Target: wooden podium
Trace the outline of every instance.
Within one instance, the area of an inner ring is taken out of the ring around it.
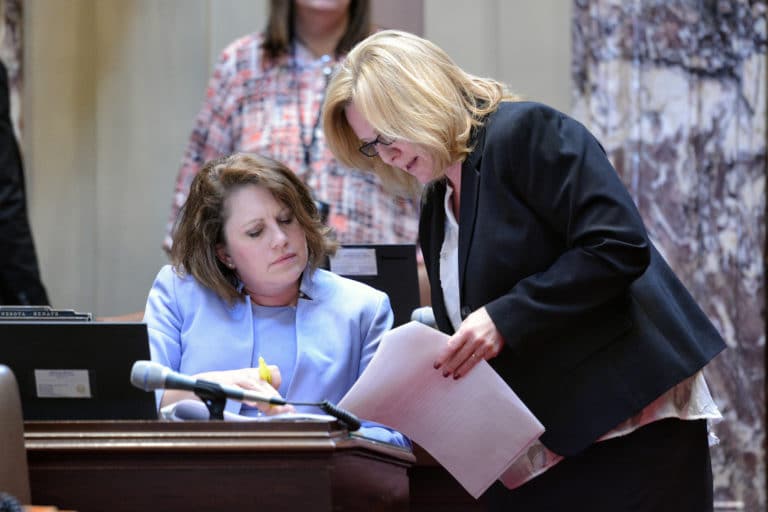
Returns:
[[[445,469],[423,448],[417,444],[414,444],[414,454],[417,462],[409,469],[410,493],[410,512],[482,512],[487,508],[482,500],[476,500],[463,488],[449,472]]]
[[[33,504],[50,504],[80,512],[195,511],[243,511],[247,510],[300,511],[399,511],[409,509],[409,483],[407,470],[416,461],[411,452],[387,444],[352,436],[336,422],[176,422],[154,421],[65,421],[61,422],[25,422],[25,436]]]

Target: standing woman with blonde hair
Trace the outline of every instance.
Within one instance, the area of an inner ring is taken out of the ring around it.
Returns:
[[[547,106],[517,99],[499,82],[467,74],[433,43],[402,31],[382,31],[361,42],[351,52],[329,85],[323,123],[329,146],[344,164],[372,170],[384,181],[413,191],[424,185],[419,237],[431,285],[431,301],[439,329],[451,335],[433,365],[446,379],[461,379],[485,358],[546,427],[544,435],[485,495],[490,510],[705,511],[714,507],[706,420],[721,417],[700,370],[725,347],[723,339],[652,245],[635,205],[597,140],[577,121]]]

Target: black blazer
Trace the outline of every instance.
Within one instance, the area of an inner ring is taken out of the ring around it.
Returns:
[[[27,214],[23,169],[20,153],[11,124],[9,108],[9,90],[6,69],[0,61],[0,305],[41,305],[49,303],[45,288],[40,279],[36,254]]]
[[[543,423],[546,431],[540,440],[548,447],[561,455],[574,455],[682,380],[696,372],[725,347],[722,338],[650,242],[637,209],[599,143],[580,123],[546,106],[528,102],[503,103],[473,135],[473,150],[463,163],[459,225],[459,267],[461,318],[484,305],[506,343],[498,356],[489,362]],[[440,281],[439,258],[444,236],[444,181],[437,181],[426,188],[420,223],[420,240],[432,289],[432,306],[440,330],[453,333],[444,305]]]

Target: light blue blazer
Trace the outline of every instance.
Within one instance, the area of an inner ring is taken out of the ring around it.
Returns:
[[[292,381],[284,397],[288,400],[338,402],[368,365],[383,334],[393,325],[393,315],[387,295],[364,284],[319,269],[312,272],[304,272],[296,313],[297,356]],[[144,319],[148,326],[152,360],[184,374],[240,369],[252,365],[254,347],[251,299],[245,294],[245,300],[231,305],[189,275],[179,276],[169,264],[160,270],[149,293]],[[225,410],[238,414],[241,404],[229,399]],[[306,412],[321,412],[315,408]],[[162,390],[157,396],[159,402]]]

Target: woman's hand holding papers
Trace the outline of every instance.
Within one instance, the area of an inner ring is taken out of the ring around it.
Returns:
[[[440,352],[434,365],[435,369],[442,369],[444,378],[453,375],[455,380],[468,373],[482,359],[488,360],[498,355],[504,344],[503,338],[488,314],[484,306],[470,314],[463,322],[455,334],[449,338],[446,344]]]

